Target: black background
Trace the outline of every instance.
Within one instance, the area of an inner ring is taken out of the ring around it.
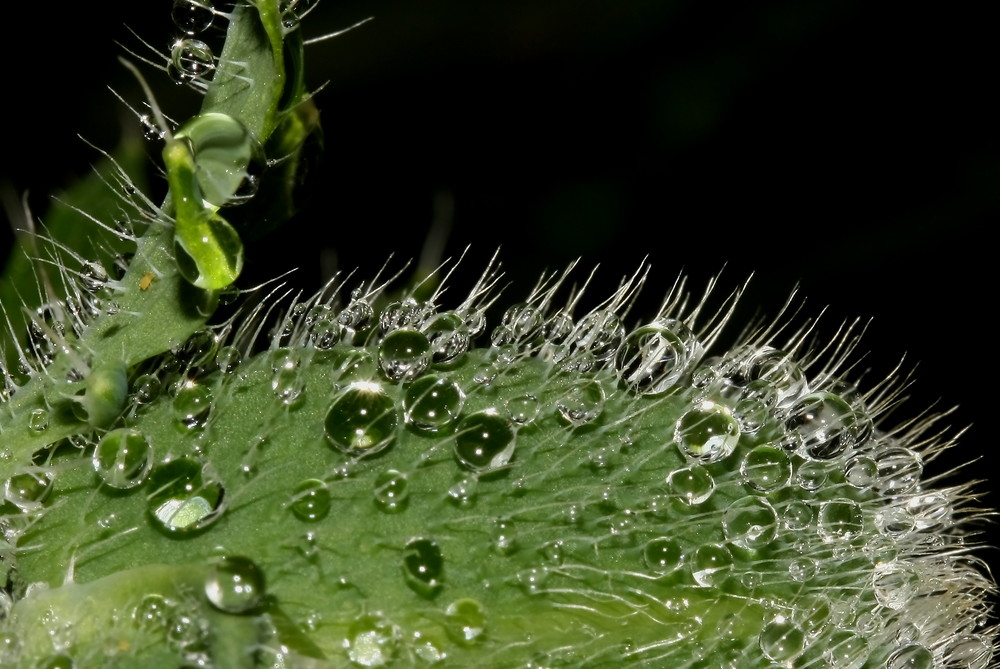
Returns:
[[[997,378],[992,230],[1000,213],[996,22],[974,3],[897,4],[810,0],[743,4],[738,8],[709,2],[650,0],[375,0],[325,1],[303,25],[308,37],[334,31],[373,15],[374,21],[341,37],[308,47],[308,78],[319,94],[328,153],[309,206],[295,222],[248,251],[261,280],[298,266],[297,281],[311,290],[331,265],[372,275],[391,252],[399,260],[418,257],[434,218],[452,221],[445,256],[473,245],[454,291],[471,280],[498,246],[511,288],[510,301],[530,288],[541,269],[560,269],[576,258],[601,265],[592,295],[601,298],[647,257],[653,269],[638,313],[650,314],[680,271],[689,275],[695,292],[721,270],[723,293],[755,274],[737,319],[776,313],[796,284],[805,298],[804,314],[821,317],[820,331],[831,336],[843,320],[872,320],[860,349],[871,383],[889,374],[901,358],[917,378],[898,417],[960,405],[945,424],[972,426],[937,470],[978,457],[966,475],[1000,480],[995,473]],[[168,0],[138,3],[113,0],[62,6],[14,3],[6,7],[1,180],[30,193],[34,210],[43,213],[47,196],[85,172],[96,156],[75,135],[109,148],[130,119],[105,85],[137,103],[142,96],[115,57],[123,51],[113,41],[147,54],[125,25],[162,50],[173,39]],[[147,67],[162,107],[183,119],[198,101]],[[989,492],[986,502],[997,507],[1000,497]]]

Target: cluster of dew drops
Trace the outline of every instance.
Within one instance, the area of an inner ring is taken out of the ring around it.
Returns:
[[[948,556],[964,552],[954,489],[924,490],[922,453],[915,447],[926,428],[920,423],[908,432],[884,433],[872,419],[894,396],[884,388],[863,394],[836,375],[837,361],[809,379],[793,353],[751,340],[722,356],[706,357],[703,342],[714,334],[696,333],[681,319],[662,316],[629,332],[612,304],[575,319],[569,310],[552,310],[546,290],[506,309],[489,336],[488,356],[472,377],[484,389],[528,355],[547,361],[556,373],[579,378],[556,401],[544,404],[532,393],[506,398],[500,407],[465,413],[467,393],[447,372],[487,330],[485,291],[477,286],[467,301],[452,311],[407,297],[375,311],[377,291],[354,290],[346,306],[322,292],[293,306],[270,333],[271,389],[282,404],[293,407],[304,397],[300,369],[310,354],[342,348],[351,352],[341,368],[323,425],[330,446],[356,461],[391,447],[402,424],[429,436],[448,431],[455,461],[468,474],[446,493],[457,502],[469,502],[479,477],[504,469],[515,459],[516,432],[550,409],[570,429],[588,425],[603,415],[609,386],[635,397],[687,396],[669,443],[688,464],[669,473],[653,506],[708,509],[714,495],[735,500],[719,514],[691,515],[721,527],[720,540],[692,548],[667,533],[643,544],[640,567],[655,577],[685,572],[696,586],[713,588],[735,575],[804,584],[821,582],[831,560],[848,561],[860,551],[873,566],[861,593],[811,602],[809,607],[779,606],[759,635],[760,653],[779,666],[790,666],[821,645],[827,666],[859,669],[886,640],[893,648],[886,667],[986,667],[992,656],[992,640],[980,632],[983,593],[975,589],[947,598],[959,579],[970,577],[968,564]],[[104,433],[92,450],[93,468],[104,484],[119,491],[147,486],[149,518],[166,533],[183,537],[212,525],[225,511],[222,480],[208,465],[193,457],[179,457],[157,464],[153,448],[139,429],[124,426]],[[244,333],[205,329],[132,380],[129,412],[139,411],[168,388],[177,425],[196,434],[208,424],[214,402],[213,388],[197,379],[217,370],[219,381],[237,376],[251,350]],[[259,609],[264,588],[259,568],[248,559],[234,556],[212,567],[205,594],[218,609],[241,614]],[[404,548],[403,573],[412,589],[432,594],[441,588],[442,554],[434,539],[416,537]],[[389,656],[394,627],[371,615],[357,624],[345,647],[354,663],[373,667]],[[4,484],[5,504],[25,515],[40,512],[53,479],[42,467],[13,477]],[[288,508],[303,524],[324,520],[332,506],[327,482],[312,478],[298,485]],[[375,477],[373,494],[378,509],[394,514],[407,507],[408,475],[389,469]],[[485,614],[476,600],[459,600],[446,613],[467,642],[482,634]],[[935,622],[936,606],[918,606],[943,592],[947,612],[975,613],[956,630]],[[752,554],[780,540],[791,544],[791,553],[763,568],[753,564]],[[28,328],[35,357],[49,356],[55,319],[46,328]],[[525,574],[521,584],[531,593],[545,592],[544,569]],[[87,265],[85,288],[94,293],[107,281],[106,273]],[[45,410],[35,410],[28,429],[42,433],[48,425]],[[772,437],[746,450],[739,441],[767,430]],[[597,469],[611,456],[604,447],[587,455]],[[175,606],[169,602],[143,602],[145,609]],[[435,653],[420,644],[415,653]]]

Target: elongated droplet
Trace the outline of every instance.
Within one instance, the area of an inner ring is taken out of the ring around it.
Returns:
[[[403,569],[405,580],[410,587],[421,596],[429,599],[437,595],[443,586],[443,557],[439,546],[435,541],[425,538],[417,538],[409,541],[404,549],[403,558]]]

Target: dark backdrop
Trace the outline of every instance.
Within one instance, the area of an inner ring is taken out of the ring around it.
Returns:
[[[949,422],[957,428],[973,424],[948,462],[979,456],[972,474],[993,477],[997,381],[993,243],[989,236],[1000,215],[996,21],[970,3],[908,4],[810,0],[744,4],[742,9],[689,0],[326,0],[304,26],[309,37],[339,29],[371,15],[376,19],[356,31],[309,48],[309,80],[314,87],[329,82],[319,97],[328,150],[317,190],[299,221],[250,251],[265,266],[261,279],[297,266],[303,287],[320,281],[322,260],[371,275],[391,252],[399,259],[417,257],[433,220],[451,222],[444,253],[451,256],[472,243],[466,277],[471,277],[499,245],[508,277],[525,291],[543,268],[561,268],[577,257],[602,264],[597,287],[612,285],[648,257],[654,271],[641,308],[649,313],[680,271],[690,274],[696,291],[721,270],[727,290],[755,273],[739,318],[776,311],[797,284],[812,316],[829,304],[820,328],[830,335],[844,319],[873,319],[861,348],[873,382],[905,356],[905,368],[919,364],[905,413],[961,405]],[[110,0],[61,6],[15,3],[5,9],[5,63],[1,178],[30,193],[35,212],[44,211],[46,196],[87,170],[94,156],[75,133],[110,148],[127,118],[105,84],[139,102],[137,88],[116,61],[115,39],[140,52],[144,49],[123,23],[160,48],[172,39],[168,0],[140,3]],[[192,96],[151,72],[161,104],[183,119],[194,103]]]

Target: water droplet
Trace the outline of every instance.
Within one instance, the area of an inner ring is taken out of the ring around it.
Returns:
[[[392,399],[386,394],[381,385],[371,382],[357,381],[352,383],[337,396],[327,413],[325,421],[326,436],[337,449],[349,455],[367,455],[379,452],[391,445],[395,439],[397,423],[396,410]]]
[[[174,80],[178,84],[207,79],[213,74],[216,66],[215,58],[211,48],[205,42],[191,38],[182,38],[173,44],[171,48],[169,73]]]
[[[763,493],[771,493],[787,485],[791,477],[791,463],[787,455],[783,450],[771,445],[762,445],[754,448],[745,456],[741,463],[740,472],[745,484],[753,490]]]
[[[877,529],[883,534],[893,539],[900,539],[908,535],[916,529],[916,525],[914,519],[903,508],[895,507],[888,507],[876,513],[875,518],[875,524]]]
[[[722,520],[723,530],[727,540],[737,546],[751,550],[755,550],[763,548],[772,542],[776,536],[778,523],[777,516],[773,508],[766,500],[759,498],[745,498],[734,502],[725,510]]]
[[[400,637],[400,630],[380,615],[376,613],[361,616],[352,623],[348,631],[348,638],[344,641],[349,659],[356,665],[366,667],[379,667],[389,665],[395,658]]]
[[[397,330],[419,328],[424,318],[425,314],[420,305],[414,298],[407,298],[400,302],[398,301],[387,305],[380,315],[379,322],[381,331],[387,335]]]
[[[840,396],[826,392],[816,392],[801,398],[789,410],[786,426],[790,436],[798,445],[797,452],[805,458],[813,460],[829,460],[837,458],[855,447],[858,437],[857,418],[851,406]]]
[[[893,652],[887,659],[885,665],[886,669],[934,669],[935,665],[933,655],[931,651],[919,643],[912,643],[904,646]]]
[[[82,287],[86,292],[95,293],[101,290],[107,283],[109,278],[107,270],[101,263],[93,261],[87,261],[84,264],[79,275]]]
[[[899,610],[905,607],[917,594],[920,584],[920,577],[913,567],[898,561],[876,564],[872,574],[872,583],[875,596],[880,604],[893,610]]]
[[[872,455],[878,467],[878,477],[872,486],[879,492],[888,496],[899,495],[910,491],[919,483],[923,470],[922,458],[915,452],[905,448],[896,446],[889,446],[878,450]]]
[[[514,424],[521,426],[531,423],[537,416],[539,412],[539,404],[536,396],[529,394],[524,394],[508,400],[506,403],[507,415]]]
[[[4,488],[5,499],[22,510],[28,512],[35,511],[42,508],[52,488],[53,480],[52,474],[39,470],[34,472],[26,472],[14,475],[6,481]]]
[[[446,631],[453,641],[462,646],[471,646],[483,640],[485,629],[486,616],[484,607],[476,600],[468,598],[463,598],[452,603],[445,609]]]
[[[962,634],[948,642],[942,653],[945,667],[952,668],[985,669],[989,664],[993,654],[990,643],[983,636],[972,634]]]
[[[194,333],[181,345],[171,352],[178,358],[185,363],[189,369],[206,366],[212,361],[216,354],[219,343],[219,336],[210,329],[203,329]]]
[[[577,353],[586,352],[594,361],[602,362],[612,358],[621,344],[625,336],[625,328],[620,319],[614,312],[603,310],[597,310],[586,315],[577,325],[571,335],[573,341],[574,357]]]
[[[549,569],[544,567],[534,567],[519,571],[516,576],[518,583],[527,594],[533,595],[542,593],[545,589],[544,587],[549,575]]]
[[[366,300],[356,297],[352,293],[352,298],[349,304],[338,314],[337,319],[339,324],[349,332],[345,332],[345,341],[350,342],[356,332],[360,332],[368,329],[371,325],[374,315],[372,307]]]
[[[864,523],[863,512],[859,504],[849,499],[841,499],[821,503],[819,509],[817,529],[821,539],[825,542],[848,542],[858,537],[864,529]]]
[[[293,492],[293,497],[289,507],[293,514],[300,520],[304,522],[318,522],[327,517],[331,508],[331,495],[328,487],[323,481],[316,479],[307,479],[296,486]]]
[[[457,428],[454,451],[459,462],[470,471],[481,474],[497,470],[507,465],[514,453],[515,442],[514,433],[506,420],[492,411],[484,411],[469,415],[462,419]]]
[[[214,19],[214,12],[211,0],[174,0],[171,16],[176,27],[188,35],[194,35],[205,31],[210,27]]]
[[[256,564],[248,558],[237,556],[227,556],[215,561],[209,566],[204,583],[205,594],[210,603],[218,609],[226,613],[239,614],[251,613],[260,608],[264,602],[265,588],[264,575]]]
[[[197,462],[185,457],[154,467],[149,476],[147,487],[151,492],[147,496],[147,507],[151,519],[157,527],[169,533],[180,535],[192,533],[207,527],[220,517],[223,510],[224,488],[207,469]]]
[[[216,363],[220,371],[224,374],[233,374],[242,362],[242,354],[236,347],[232,346],[221,347],[216,356]]]
[[[156,376],[149,374],[145,374],[136,378],[133,384],[133,391],[136,402],[143,404],[147,404],[155,400],[159,395],[161,391],[162,385],[160,381]]]
[[[685,372],[698,346],[694,335],[686,325],[674,319],[660,319],[650,324],[637,328],[626,337],[616,356],[616,368],[623,384],[633,391],[648,395],[663,393],[675,386]]]
[[[189,380],[182,383],[177,390],[172,404],[174,413],[181,426],[190,431],[204,428],[214,400],[212,392],[209,387]]]
[[[48,428],[49,422],[49,413],[47,409],[39,408],[31,411],[29,417],[28,426],[30,431],[36,434],[42,433]]]
[[[675,427],[674,440],[686,455],[706,463],[711,463],[719,461],[730,455],[735,449],[740,437],[739,425],[725,406],[706,401],[686,412],[677,422]]]
[[[505,556],[510,555],[517,551],[518,547],[514,521],[504,518],[495,520],[492,530],[492,545],[495,552]]]
[[[494,346],[502,346],[510,344],[527,344],[532,342],[537,336],[541,334],[543,322],[541,311],[536,307],[523,303],[510,306],[504,313],[501,319],[501,324],[497,331],[506,331],[506,336],[502,342],[498,343],[496,331],[494,334],[493,341]]]
[[[560,415],[575,428],[591,422],[601,415],[606,399],[603,385],[594,379],[572,384],[567,390],[556,402],[556,407]]]
[[[141,484],[148,475],[153,463],[153,454],[152,449],[143,434],[136,429],[122,428],[107,433],[103,436],[95,449],[92,459],[93,467],[105,484],[117,489],[131,489]]]
[[[653,571],[660,574],[670,573],[679,567],[683,557],[680,546],[675,539],[667,537],[658,537],[647,542],[643,549],[643,556],[646,566]]]
[[[878,475],[878,466],[876,462],[869,457],[858,455],[851,458],[845,465],[845,481],[853,487],[861,489],[870,487],[875,481]]]
[[[132,610],[131,617],[136,626],[144,630],[152,632],[165,628],[174,608],[173,603],[158,594],[146,594]]]
[[[73,659],[68,655],[62,653],[43,659],[33,666],[37,669],[75,669],[76,665]]]
[[[404,548],[403,557],[403,572],[407,585],[421,596],[429,599],[435,597],[440,591],[443,586],[443,558],[440,548],[437,543],[430,539],[424,538],[417,538],[409,541]]]
[[[700,587],[710,587],[720,585],[731,572],[733,564],[733,558],[728,548],[722,544],[705,544],[696,549],[691,559],[690,566],[693,578]]]
[[[845,630],[839,630],[830,635],[826,643],[826,648],[824,652],[824,657],[833,669],[860,669],[867,661],[870,653],[868,643],[864,638]]]
[[[281,369],[274,373],[271,382],[272,391],[275,395],[284,405],[289,406],[296,404],[302,397],[304,389],[304,383],[301,372],[297,369]]]
[[[788,663],[802,652],[805,646],[805,636],[802,630],[784,617],[767,623],[759,634],[759,646],[763,654],[772,661],[781,664]]]
[[[696,465],[673,471],[667,478],[666,482],[672,494],[685,504],[690,506],[703,503],[709,499],[715,490],[715,481],[709,472],[703,467]]]
[[[814,559],[806,557],[800,557],[790,561],[788,569],[790,577],[797,582],[805,582],[812,578],[817,574],[818,562]]]
[[[447,492],[447,498],[454,504],[460,507],[469,507],[475,503],[477,492],[477,479],[468,477],[462,477],[451,486]]]
[[[813,511],[807,503],[800,501],[790,501],[784,508],[782,514],[782,519],[786,528],[792,531],[798,531],[807,528],[813,522]]]
[[[774,389],[777,395],[776,407],[787,408],[792,404],[802,395],[808,391],[808,384],[804,373],[799,365],[794,361],[789,353],[769,347],[761,347],[750,356],[745,365],[745,373],[747,381],[762,380],[768,382]]]
[[[383,372],[390,381],[397,382],[410,382],[420,376],[430,364],[432,359],[432,352],[430,344],[425,335],[418,331],[407,329],[398,329],[393,331],[384,338],[379,348],[379,363]]]
[[[428,375],[414,381],[406,391],[403,403],[405,421],[418,429],[430,432],[435,432],[453,423],[461,413],[465,402],[465,395],[457,384],[447,379],[434,375]]]
[[[811,492],[815,492],[821,488],[827,480],[829,472],[827,465],[818,461],[805,461],[800,463],[796,472],[795,477],[796,484],[804,490]]]
[[[953,510],[951,502],[947,494],[940,492],[930,492],[913,496],[908,499],[905,506],[905,510],[913,519],[915,528],[920,531],[925,531],[951,525]]]
[[[374,481],[374,500],[379,509],[387,513],[395,513],[405,510],[408,502],[409,490],[408,478],[404,473],[392,469],[381,472]]]

